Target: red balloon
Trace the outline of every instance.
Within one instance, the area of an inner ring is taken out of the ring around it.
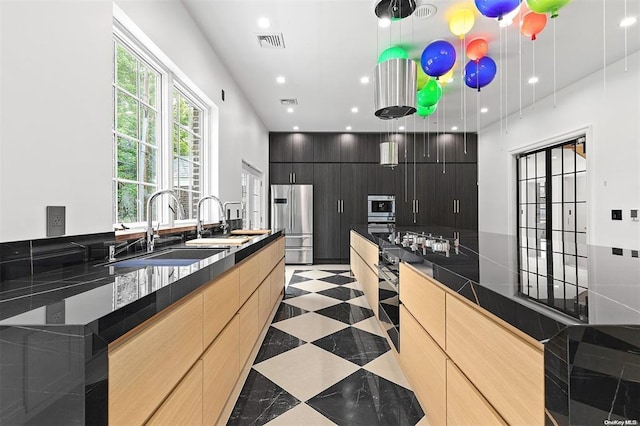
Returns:
[[[522,35],[527,37],[531,37],[531,40],[536,40],[536,36],[543,30],[546,25],[547,21],[547,16],[544,14],[540,14],[532,11],[527,13],[522,17],[520,30]]]
[[[478,61],[487,54],[488,50],[488,44],[486,40],[481,38],[478,38],[471,41],[468,45],[466,49],[466,54],[469,59],[477,62]]]

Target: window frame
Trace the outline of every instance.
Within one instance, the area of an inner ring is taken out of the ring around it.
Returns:
[[[157,146],[156,181],[155,190],[170,189],[174,190],[173,181],[173,110],[172,105],[174,89],[178,91],[201,111],[200,182],[200,195],[211,193],[210,182],[213,175],[214,160],[211,155],[210,146],[213,142],[210,131],[213,104],[200,89],[147,38],[134,35],[126,26],[134,26],[130,21],[125,26],[116,16],[116,10],[114,5],[114,18],[112,30],[112,68],[113,72],[112,83],[112,159],[113,163],[112,174],[112,216],[114,229],[120,229],[121,221],[118,220],[117,193],[118,182],[123,181],[117,177],[118,143],[116,121],[117,114],[116,95],[116,46],[119,42],[159,74],[156,86],[156,94],[159,112],[156,116],[156,130],[160,133]],[[162,226],[186,225],[195,224],[196,217],[180,219],[170,212],[168,203],[162,203],[163,207],[159,209],[155,208],[157,214],[154,221]],[[146,211],[141,221],[123,223],[130,228],[142,228],[147,226]],[[187,214],[187,206],[182,206],[183,212]],[[121,16],[122,21],[127,21],[126,17]],[[158,51],[159,55],[154,54],[151,50]],[[142,211],[146,208],[146,200]]]

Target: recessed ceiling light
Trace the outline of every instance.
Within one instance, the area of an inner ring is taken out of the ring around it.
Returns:
[[[287,112],[289,113],[293,113],[294,111],[295,110],[291,107],[289,107],[288,109],[287,107]]]
[[[265,17],[262,17],[258,19],[257,24],[259,27],[265,29],[270,27],[270,23],[269,19]]]
[[[363,84],[368,84],[370,80],[369,81],[369,77],[365,76],[363,76],[362,78],[361,76],[360,82]]]
[[[277,83],[282,84],[283,84],[287,81],[286,80],[284,76],[278,76],[276,79]]]
[[[557,159],[557,156],[552,156],[553,161],[554,160]]]
[[[379,27],[384,28],[390,26],[391,22],[391,21],[389,18],[385,17],[378,19],[378,23]]]
[[[620,27],[627,27],[632,25],[636,23],[637,22],[637,18],[634,16],[630,16],[623,18],[620,22]]]
[[[346,126],[346,130],[349,131],[353,128],[350,126]]]
[[[454,126],[450,129],[453,131],[457,131],[458,129],[458,127],[456,126]]]
[[[530,78],[529,77],[528,83],[531,84],[535,84],[539,81],[538,77],[534,76]]]
[[[357,113],[359,111],[357,107],[352,107],[351,110],[352,113]]]
[[[295,131],[299,130],[299,127],[298,126],[293,126],[293,130],[297,130]]]
[[[484,107],[480,109],[481,114],[482,113],[486,113],[488,112],[488,108]]]
[[[399,126],[399,130],[402,130],[400,131],[405,130],[405,127],[403,126]]]

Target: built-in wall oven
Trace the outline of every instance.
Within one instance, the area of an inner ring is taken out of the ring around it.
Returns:
[[[368,223],[395,223],[396,216],[395,201],[395,195],[368,195],[367,205],[368,203]]]

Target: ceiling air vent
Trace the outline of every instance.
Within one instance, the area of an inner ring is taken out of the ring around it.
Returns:
[[[419,4],[413,13],[413,16],[419,19],[427,19],[431,17],[436,14],[437,10],[436,6],[432,4],[421,4],[420,6]]]
[[[280,99],[281,104],[285,106],[288,106],[297,105],[298,103],[297,99],[293,98],[288,98],[290,99]]]
[[[270,34],[258,34],[257,38],[259,45],[263,48],[267,48],[284,49],[285,47],[283,37],[281,33],[274,33]]]

